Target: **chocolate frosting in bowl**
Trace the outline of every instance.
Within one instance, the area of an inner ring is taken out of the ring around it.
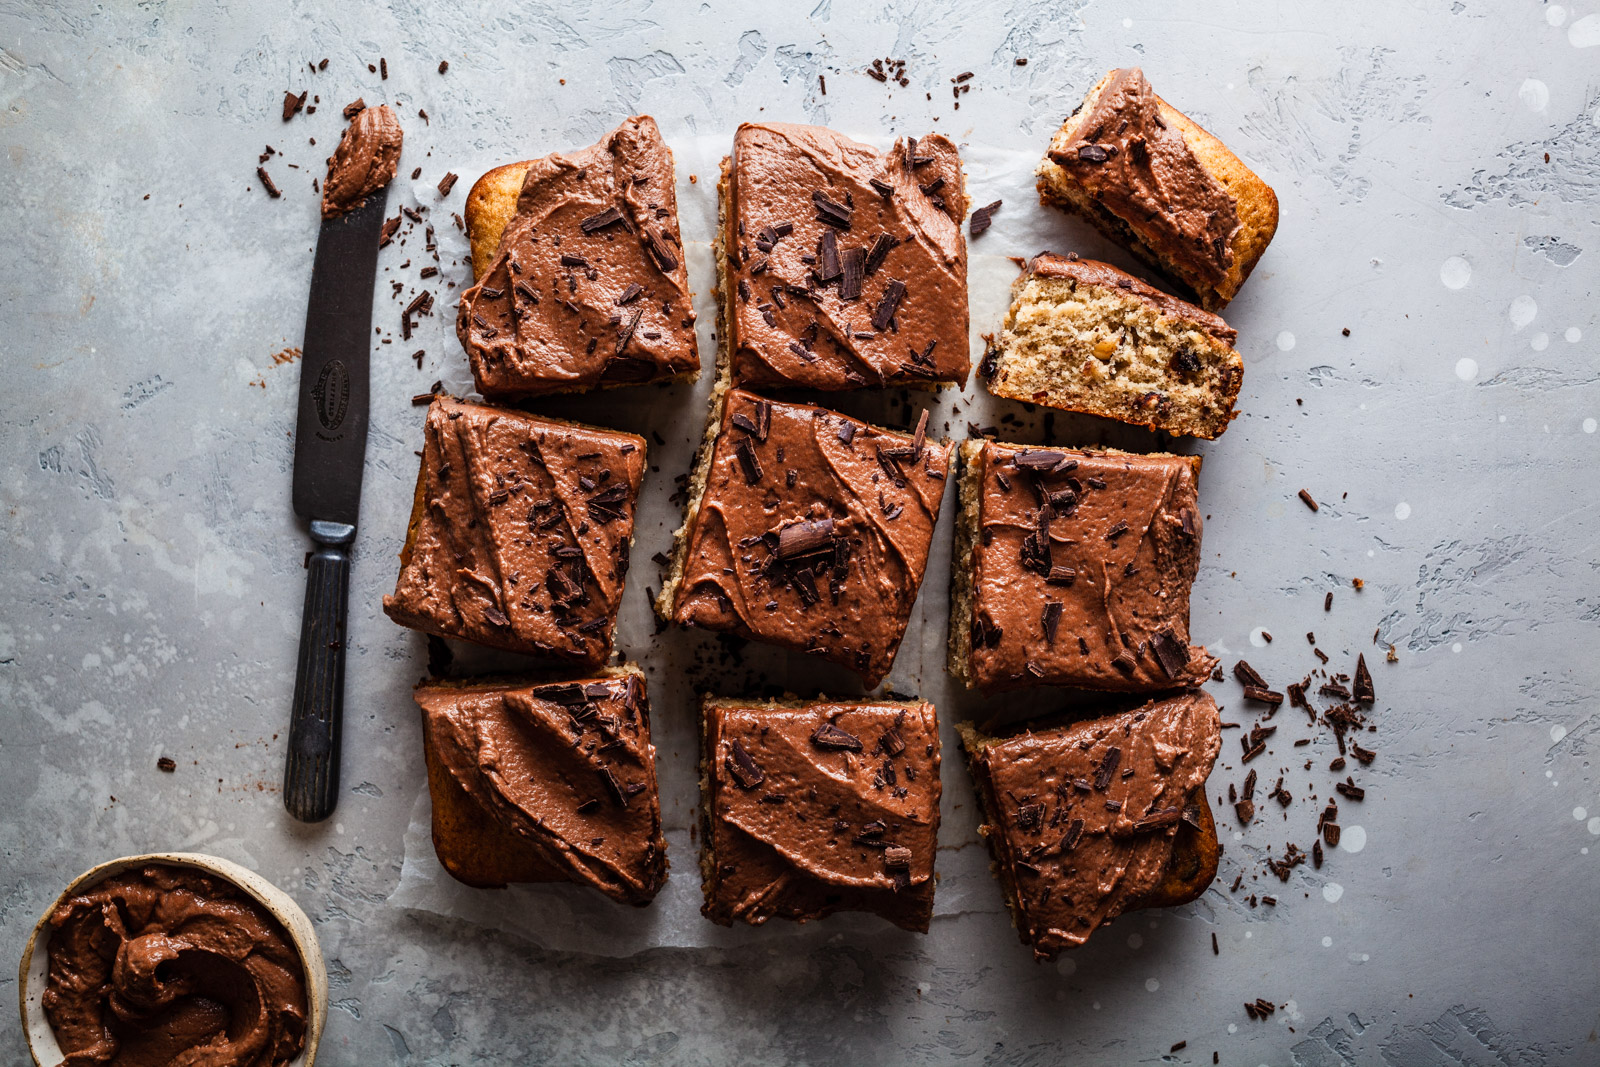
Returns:
[[[197,870],[154,864],[122,872],[87,888],[60,904],[50,916],[48,984],[41,1003],[69,1067],[93,1064],[138,1067],[165,1065],[273,1067],[291,1062],[303,1049],[308,1022],[307,982],[303,962],[289,934],[258,901],[227,880]]]

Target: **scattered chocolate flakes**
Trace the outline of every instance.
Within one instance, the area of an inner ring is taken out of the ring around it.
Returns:
[[[1096,791],[1106,791],[1119,765],[1122,753],[1119,746],[1110,746],[1107,751],[1096,774],[1093,786]]]
[[[165,773],[174,773],[176,769],[176,762],[171,758],[166,756],[158,757],[157,764],[158,770]]]
[[[275,184],[263,165],[257,167],[257,174],[259,179],[270,197],[275,199],[281,197],[281,192]]]
[[[1270,688],[1265,680],[1248,662],[1241,659],[1234,665],[1233,672],[1237,680],[1247,687],[1252,687],[1265,690]]]
[[[816,212],[816,219],[844,231],[850,230],[853,208],[830,199],[826,194],[819,190],[812,193],[812,199]]]
[[[308,91],[300,93],[298,96],[291,91],[286,91],[283,103],[283,110],[282,119],[286,122],[305,107]]]
[[[992,224],[993,215],[999,210],[1002,204],[1002,200],[997,200],[989,204],[975,209],[971,213],[969,225],[969,233],[972,238],[977,238],[989,229]]]
[[[1120,520],[1105,534],[1105,539],[1109,541],[1114,541],[1129,530],[1126,521]]]
[[[1308,508],[1314,512],[1319,511],[1319,506],[1307,489],[1302,489],[1298,491],[1299,498],[1305,503]]]
[[[1335,790],[1342,795],[1352,800],[1360,801],[1364,799],[1365,792],[1363,788],[1356,786],[1351,778],[1343,782],[1335,783]]]
[[[458,180],[458,175],[453,172],[447,172],[439,182],[437,187],[440,197],[447,197],[450,193],[454,185]]]
[[[358,98],[343,108],[343,116],[347,121],[364,110],[366,106],[362,98]]]
[[[1272,705],[1279,705],[1283,703],[1285,697],[1280,692],[1247,684],[1244,688],[1244,695],[1246,699]]]
[[[841,271],[839,296],[843,300],[856,300],[861,296],[863,280],[865,276],[865,250],[859,247],[851,247],[843,250],[839,257]]]
[[[678,261],[669,243],[661,231],[652,227],[646,227],[644,232],[647,246],[658,268],[664,273],[669,273],[677,269]]]

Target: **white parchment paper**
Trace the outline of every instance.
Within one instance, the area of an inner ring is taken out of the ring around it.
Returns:
[[[702,378],[696,385],[652,386],[545,401],[539,410],[654,435],[638,507],[632,569],[619,621],[617,648],[646,669],[671,873],[663,890],[649,908],[627,908],[580,886],[554,884],[479,890],[458,883],[438,863],[432,846],[426,785],[419,790],[405,837],[402,873],[389,904],[504,931],[550,949],[617,957],[666,947],[708,947],[796,938],[915,938],[873,916],[843,913],[817,923],[721,928],[702,918],[698,844],[690,839],[697,808],[697,690],[748,696],[779,690],[844,698],[860,692],[859,682],[845,670],[773,649],[669,629],[657,635],[648,600],[660,583],[651,554],[668,552],[683,511],[673,498],[674,478],[688,471],[701,439],[716,353],[711,241],[717,216],[716,181],[733,132],[674,143],[680,221],[697,312]],[[975,806],[953,721],[995,714],[996,705],[960,690],[944,671],[954,490],[948,489],[921,593],[884,689],[933,700],[941,720],[943,797],[934,923],[963,913],[1005,910],[977,829]],[[982,335],[999,330],[1020,260],[1044,250],[1071,251],[1129,266],[1128,258],[1082,225],[1038,204],[1033,175],[1038,155],[962,145],[971,206],[1003,201],[989,231],[969,245],[970,342],[974,369],[983,351]],[[1081,417],[1039,412],[988,396],[973,374],[962,390],[860,392],[819,397],[820,402],[877,423],[910,427],[923,406],[930,409],[930,437],[965,438],[969,425],[998,426],[1003,440],[1149,445],[1149,435]],[[452,642],[459,670],[516,669],[516,659]],[[998,703],[1009,712],[1049,705],[1051,694],[1012,694]],[[464,356],[444,384],[461,395],[473,391]],[[502,160],[484,160],[462,173],[478,174]],[[529,146],[532,156],[563,146]],[[890,139],[860,137],[885,148]]]

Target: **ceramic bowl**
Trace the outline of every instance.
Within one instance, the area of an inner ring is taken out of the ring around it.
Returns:
[[[288,1067],[313,1067],[327,1012],[328,987],[325,961],[309,918],[287,894],[256,873],[236,863],[216,857],[192,853],[152,853],[122,857],[98,865],[76,878],[44,912],[23,950],[19,976],[20,1006],[25,1034],[36,1067],[58,1067],[63,1057],[41,1003],[47,983],[48,943],[53,930],[48,917],[68,898],[124,871],[153,864],[196,869],[228,880],[257,901],[286,929],[301,955],[307,984],[308,1016],[304,1048]]]

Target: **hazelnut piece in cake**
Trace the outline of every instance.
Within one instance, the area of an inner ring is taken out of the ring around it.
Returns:
[[[1234,403],[1242,383],[1243,360],[1232,346],[1237,334],[1221,318],[1157,289],[1106,263],[1046,253],[1035,257],[1013,285],[1013,299],[999,338],[979,369],[994,395],[1207,439],[1219,437],[1235,416]]]

